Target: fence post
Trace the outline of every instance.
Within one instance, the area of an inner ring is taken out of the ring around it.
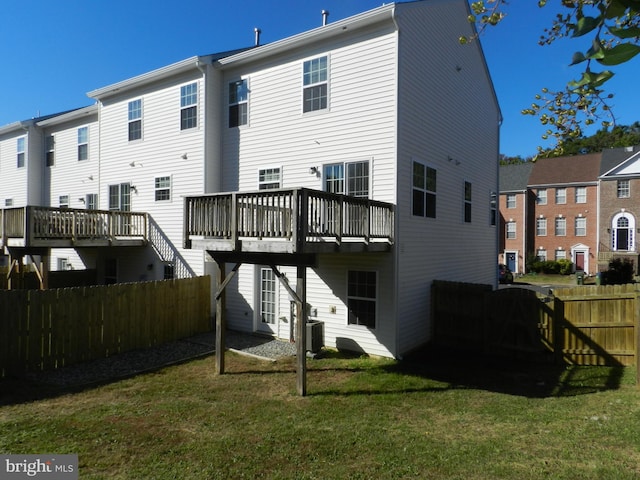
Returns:
[[[561,365],[563,361],[564,333],[564,302],[559,298],[554,295],[553,300],[553,314],[552,318],[553,324],[553,351],[556,364]]]
[[[634,320],[635,336],[636,345],[635,354],[636,376],[636,386],[640,386],[640,294],[636,290],[635,301],[634,299],[635,307],[635,316]]]

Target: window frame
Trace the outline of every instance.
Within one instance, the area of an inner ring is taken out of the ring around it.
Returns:
[[[566,187],[560,187],[555,189],[555,204],[559,205],[560,204],[566,204],[567,200]]]
[[[630,180],[628,179],[621,179],[617,180],[617,198],[630,198]]]
[[[248,125],[249,89],[248,79],[244,78],[228,83],[228,128],[234,128]]]
[[[587,187],[585,186],[578,186],[580,187],[575,187],[575,203],[578,204],[583,204],[587,203]]]
[[[556,217],[555,220],[555,236],[566,236],[566,218],[564,217]],[[558,223],[562,223],[563,225],[561,228]]]
[[[55,145],[56,141],[54,135],[49,135],[45,137],[45,167],[51,167],[55,165]]]
[[[547,236],[547,220],[544,216],[543,218],[537,218],[536,221],[536,236]]]
[[[437,170],[426,163],[413,158],[412,163],[412,215],[425,218],[437,218]],[[422,168],[423,172],[416,172],[416,167]],[[416,209],[418,200],[421,205],[419,209]]]
[[[142,130],[143,108],[143,103],[141,98],[128,101],[128,141],[131,142],[142,140]]]
[[[170,174],[165,176],[158,176],[154,177],[154,202],[170,202],[172,198],[172,178]],[[169,184],[162,184],[163,181]]]
[[[472,182],[464,181],[463,192],[464,197],[463,208],[463,217],[464,223],[472,223]]]
[[[575,217],[575,223],[574,221],[575,231],[575,235],[576,237],[581,236],[586,236],[587,234],[587,221],[586,217],[582,217],[578,216],[580,217]],[[583,223],[585,225],[579,225],[579,223]],[[578,233],[581,232],[583,233]]]
[[[536,257],[538,261],[547,261],[548,256],[547,255],[547,250],[543,248],[536,250]]]
[[[377,329],[379,288],[379,276],[376,270],[347,270],[346,289],[347,324],[349,327],[364,328],[371,330]],[[368,304],[369,307],[367,311],[361,313],[362,307]],[[363,313],[366,318],[361,317]]]
[[[330,58],[329,54],[324,54],[303,61],[302,66],[302,113],[305,114],[327,110],[329,109],[329,96],[330,62]],[[315,63],[319,64],[318,68],[314,68]],[[324,67],[322,64],[324,59]]]
[[[198,82],[191,82],[180,87],[180,130],[183,131],[198,128],[198,103],[199,95]]]
[[[539,205],[547,205],[548,201],[547,189],[545,188],[540,188],[536,190],[536,204]]]
[[[507,195],[506,193],[506,208],[509,209],[513,209],[517,208],[517,195],[512,193],[508,193]]]
[[[89,161],[89,130],[88,126],[84,126],[77,129],[77,161]]]
[[[98,194],[94,193],[89,193],[85,195],[85,209],[90,210],[97,210],[98,208]]]
[[[372,170],[371,159],[364,160],[355,160],[340,162],[329,163],[322,166],[323,183],[323,188],[325,192],[347,195],[359,198],[370,198],[371,192]],[[353,184],[359,179],[363,179],[366,178],[366,195],[362,193],[364,189],[359,189]],[[359,165],[366,165],[366,175],[352,175],[353,171]],[[330,168],[334,172],[340,172],[334,179],[329,180],[327,173]],[[336,188],[327,188],[330,180],[330,185],[338,187]]]
[[[66,209],[70,208],[70,197],[67,193],[67,195],[60,195],[58,199],[58,204],[60,209]]]
[[[16,164],[18,169],[25,167],[26,163],[26,137],[23,136],[16,139]]]
[[[554,253],[554,259],[555,261],[562,260],[566,260],[567,258],[567,251],[563,249],[556,249]]]
[[[277,189],[282,188],[282,168],[278,166],[279,167],[272,167],[262,168],[258,170],[258,190],[264,190]],[[274,177],[268,177],[268,175],[274,175]]]
[[[507,221],[505,224],[505,238],[508,240],[512,240],[517,239],[517,222],[513,221]]]

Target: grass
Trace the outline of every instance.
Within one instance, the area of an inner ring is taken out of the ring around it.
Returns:
[[[577,283],[575,274],[566,275],[554,274],[524,274],[514,279],[514,284],[520,283],[538,285],[559,285],[576,286]],[[585,276],[583,280],[584,285],[595,285],[596,281],[595,277]]]
[[[402,362],[378,358],[347,358],[333,351],[324,358],[308,362],[308,397],[296,396],[295,364],[293,358],[273,363],[228,353],[226,375],[215,375],[213,356],[107,384],[74,391],[57,391],[15,380],[0,382],[0,453],[78,453],[81,479],[408,479],[489,479],[512,478],[541,479],[628,479],[640,477],[640,404],[632,370],[599,367],[561,368],[452,357],[425,353]]]

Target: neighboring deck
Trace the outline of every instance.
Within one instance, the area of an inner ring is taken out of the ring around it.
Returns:
[[[190,197],[185,198],[184,219],[184,247],[216,252],[268,254],[303,254],[357,252],[383,252],[390,251],[394,242],[394,206],[388,203],[302,188],[216,194]]]
[[[118,246],[137,246],[146,245],[148,241],[148,219],[145,213],[28,206],[0,210],[0,247],[31,248],[48,248]]]

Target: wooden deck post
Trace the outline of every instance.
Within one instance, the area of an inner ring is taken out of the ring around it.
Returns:
[[[297,371],[297,390],[299,395],[306,396],[306,319],[307,315],[306,302],[306,266],[297,266],[297,273],[296,292],[301,301],[296,302],[297,307],[296,330]]]
[[[225,262],[217,262],[218,268],[217,280],[219,292],[216,298],[216,331],[215,340],[216,362],[216,374],[223,374],[225,365],[225,346],[226,322],[225,313],[226,295],[223,284],[225,279]]]

